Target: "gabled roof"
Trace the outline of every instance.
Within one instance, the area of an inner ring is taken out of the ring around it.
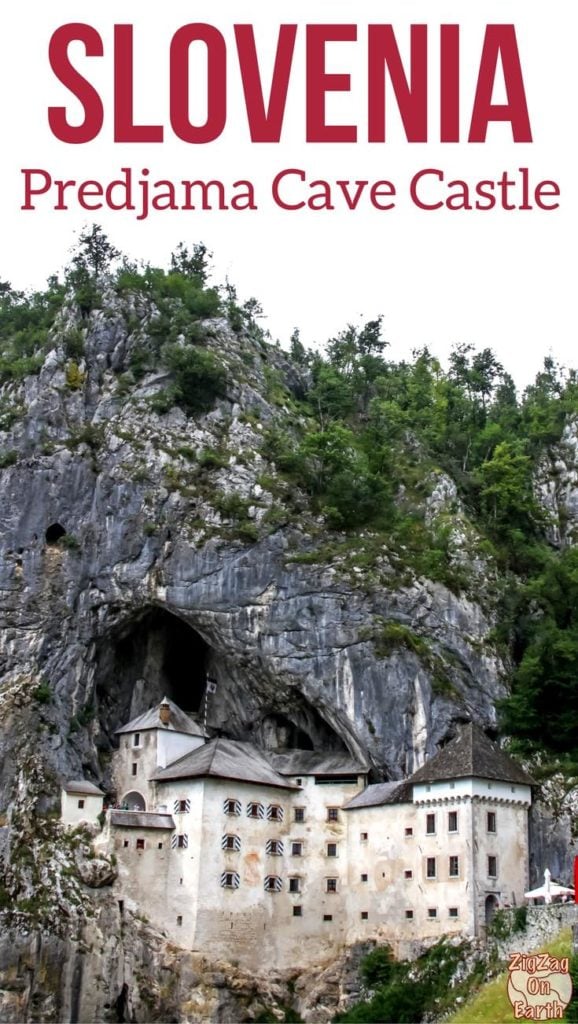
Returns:
[[[469,777],[474,777],[532,786],[536,783],[515,761],[488,738],[481,728],[473,723],[461,725],[456,736],[443,748],[412,775],[408,781],[412,784],[427,783]]]
[[[411,788],[406,781],[397,781],[372,784],[367,787],[344,806],[344,811],[363,807],[378,806],[386,804],[394,804],[408,802],[412,800]]]
[[[368,770],[367,766],[354,760],[347,752],[328,753],[318,753],[307,750],[294,750],[281,753],[272,753],[268,754],[269,759],[276,771],[283,775],[305,775],[321,776],[366,774]]]
[[[169,814],[164,814],[151,812],[137,811],[111,810],[110,815],[111,825],[116,826],[142,828],[171,830],[175,828],[174,818]]]
[[[177,760],[167,767],[156,771],[152,776],[153,780],[162,782],[174,779],[204,777],[214,777],[255,783],[287,789],[296,789],[273,769],[264,754],[252,744],[221,738],[209,742]]]
[[[80,780],[76,781],[69,781],[63,784],[64,791],[68,793],[78,794],[93,795],[103,797],[104,795],[103,791],[91,782],[84,780]]]
[[[201,726],[194,721],[171,700],[165,698],[161,703],[157,704],[116,731],[116,735],[157,729],[202,737],[206,735]],[[160,719],[159,712],[161,704],[168,705],[170,710],[169,722],[165,725]]]

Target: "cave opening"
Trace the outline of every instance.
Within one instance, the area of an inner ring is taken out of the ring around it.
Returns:
[[[348,749],[342,739],[322,716],[306,699],[303,695],[295,696],[295,703],[290,713],[270,708],[254,726],[252,738],[257,744],[267,750],[282,752],[296,749],[309,751],[344,752]]]
[[[46,528],[45,536],[46,544],[50,546],[56,545],[60,539],[66,535],[66,530],[60,523],[56,522]]]
[[[206,687],[207,667],[210,648],[199,633],[181,619],[163,609],[149,608],[99,644],[96,654],[96,692],[102,728],[109,734],[166,697],[173,701],[185,712],[197,713],[201,710]]]

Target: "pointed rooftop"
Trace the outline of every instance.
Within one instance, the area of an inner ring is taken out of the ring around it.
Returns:
[[[507,754],[488,738],[480,727],[471,722],[461,726],[456,736],[444,747],[411,776],[408,781],[412,784],[428,783],[470,777],[514,783],[530,786],[535,785],[535,781]]]
[[[253,783],[293,790],[296,788],[273,769],[264,754],[252,744],[218,737],[175,761],[165,768],[157,770],[152,776],[152,780],[160,782],[178,779],[205,777],[213,777]]]
[[[206,734],[200,725],[192,719],[171,700],[165,697],[161,702],[117,730],[116,735],[139,732],[157,729],[206,738]]]

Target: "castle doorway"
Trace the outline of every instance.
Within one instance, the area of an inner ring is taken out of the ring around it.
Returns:
[[[490,894],[486,897],[485,904],[485,922],[487,928],[492,920],[499,905],[498,897],[494,894]]]

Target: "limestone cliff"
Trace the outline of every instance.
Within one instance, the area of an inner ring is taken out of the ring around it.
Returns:
[[[53,868],[59,845],[53,820],[62,779],[85,777],[107,788],[114,730],[167,694],[185,708],[205,714],[209,731],[274,747],[282,743],[325,749],[345,749],[369,759],[378,778],[398,779],[418,767],[450,733],[455,721],[471,718],[487,727],[495,725],[495,704],[506,691],[507,666],[494,643],[496,566],[477,546],[477,534],[448,476],[428,468],[421,489],[424,518],[446,526],[450,559],[468,581],[460,590],[418,574],[399,551],[367,532],[327,534],[326,523],[312,512],[307,494],[292,487],[276,467],[271,438],[277,428],[290,431],[298,414],[293,400],[306,386],[306,372],[278,349],[221,319],[200,323],[203,349],[217,354],[226,371],[226,390],[209,411],[193,416],[161,402],[169,377],[164,369],[135,374],[134,352],[143,346],[157,314],[145,300],[110,292],[88,317],[71,303],[59,314],[40,373],[4,385],[0,421],[1,622],[0,847],[6,866],[2,899],[12,907],[13,937],[3,943],[4,992],[35,991],[28,975],[45,969],[40,943],[58,906],[75,907],[73,930],[60,920],[60,937],[48,940],[52,961],[66,960],[66,983],[52,1019],[88,1019],[95,1008],[78,999],[84,965],[108,978],[105,952],[108,931],[120,943],[119,921],[86,939],[87,914],[113,914],[103,895],[95,910],[95,891],[65,858],[59,871]],[[575,433],[569,425],[554,480],[546,465],[539,486],[552,515],[553,537],[568,541],[578,502]],[[7,996],[7,1020],[50,1018],[46,1003],[36,1011]],[[117,964],[107,997],[111,1006],[127,977]],[[146,934],[137,941],[142,971],[150,969]],[[168,970],[165,953],[154,962],[155,986]],[[82,355],[69,357],[72,336],[82,339]],[[223,1019],[218,998],[208,1013],[215,1020]],[[207,674],[218,683],[215,693],[205,695]],[[179,999],[181,1019],[198,1019]],[[30,902],[36,889],[42,892],[40,913]],[[59,898],[50,890],[57,878],[65,881]]]

